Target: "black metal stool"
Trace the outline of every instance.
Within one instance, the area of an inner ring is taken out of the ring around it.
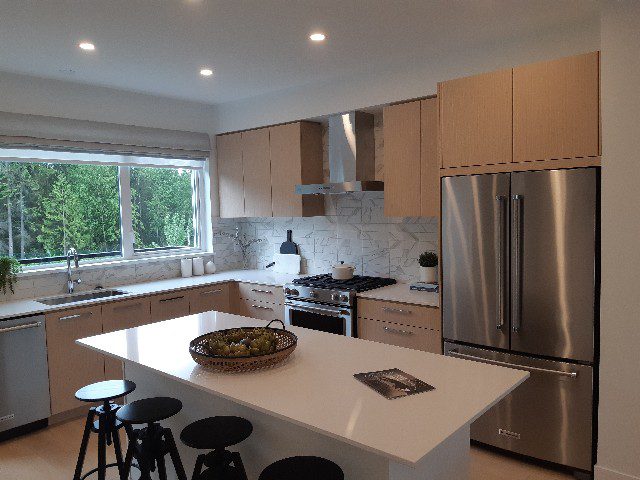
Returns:
[[[191,448],[212,450],[208,453],[198,455],[193,473],[192,480],[248,480],[239,452],[230,452],[227,448],[244,440],[251,435],[253,428],[252,424],[244,418],[233,416],[217,416],[199,420],[190,424],[181,431],[180,438],[183,443]],[[202,471],[203,466],[208,468]]]
[[[121,476],[124,466],[118,430],[124,425],[117,420],[115,415],[120,406],[110,401],[122,397],[134,391],[136,387],[135,383],[127,380],[110,380],[92,384],[79,389],[75,395],[76,399],[86,402],[103,402],[100,406],[90,408],[87,417],[73,480],[81,480],[98,471],[98,480],[105,480],[107,468],[117,466]],[[98,466],[83,475],[82,473],[89,437],[92,432],[98,434]],[[106,447],[113,443],[117,463],[106,464]]]
[[[344,480],[344,474],[341,468],[335,463],[321,457],[309,456],[296,456],[279,460],[266,467],[259,476],[259,480]]]
[[[117,419],[129,427],[129,444],[120,478],[124,480],[128,479],[134,456],[141,474],[140,480],[151,480],[151,473],[157,469],[161,480],[167,479],[164,455],[169,454],[173,463],[177,476],[181,480],[187,480],[187,478],[170,428],[163,428],[158,422],[173,416],[182,410],[182,404],[179,400],[168,397],[157,397],[138,400],[121,407],[116,414]],[[134,429],[129,426],[137,424],[147,424],[145,428]]]

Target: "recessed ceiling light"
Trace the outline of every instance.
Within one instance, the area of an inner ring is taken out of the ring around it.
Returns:
[[[213,73],[212,69],[208,68],[203,68],[200,70],[200,74],[203,76],[207,77],[213,75]]]
[[[95,46],[93,43],[89,42],[82,42],[80,43],[79,44],[79,48],[86,51],[93,51],[95,50]]]
[[[319,42],[324,41],[326,37],[325,34],[317,32],[318,33],[314,33],[309,36],[310,40],[314,41],[315,42]]]

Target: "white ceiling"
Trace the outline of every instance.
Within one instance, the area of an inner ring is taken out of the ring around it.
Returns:
[[[463,49],[573,27],[597,15],[598,3],[588,0],[212,0],[0,0],[0,71],[67,80],[213,104],[235,100],[293,87],[329,81],[367,71],[372,73],[419,64],[428,65],[430,60]],[[307,39],[309,32],[322,30],[329,36],[324,44],[313,44]],[[96,51],[89,54],[77,49],[77,42],[88,39],[96,44]],[[203,78],[198,73],[202,66],[211,66],[215,72],[213,77]]]

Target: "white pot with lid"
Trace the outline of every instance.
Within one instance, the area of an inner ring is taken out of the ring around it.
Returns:
[[[334,265],[332,268],[332,278],[336,280],[348,280],[354,277],[355,267],[351,265],[346,265],[341,260],[340,264]]]

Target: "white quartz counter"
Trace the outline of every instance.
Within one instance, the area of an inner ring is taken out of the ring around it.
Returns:
[[[406,283],[398,283],[357,294],[357,297],[362,298],[390,301],[419,305],[435,307],[439,307],[439,293],[419,291],[410,290],[410,284]]]
[[[457,432],[467,428],[469,424],[528,377],[527,372],[468,361],[295,327],[288,327],[299,337],[298,347],[287,361],[274,368],[258,372],[239,374],[221,374],[208,371],[194,362],[188,352],[188,342],[197,336],[211,331],[239,326],[264,325],[264,321],[218,312],[208,312],[78,340],[79,344],[151,370],[149,374],[165,376],[214,396],[218,396],[257,411],[306,428],[334,439],[405,464],[414,465]],[[397,367],[435,386],[433,391],[393,400],[388,400],[353,378],[352,374]]]
[[[177,278],[127,285],[117,286],[108,288],[125,291],[127,294],[105,298],[72,303],[64,305],[46,305],[33,300],[23,300],[0,303],[0,319],[18,316],[30,315],[94,304],[103,303],[176,290],[231,281],[245,282],[275,286],[281,286],[303,275],[294,275],[274,273],[267,270],[233,270],[213,274],[183,278]],[[89,291],[78,288],[77,293]]]

